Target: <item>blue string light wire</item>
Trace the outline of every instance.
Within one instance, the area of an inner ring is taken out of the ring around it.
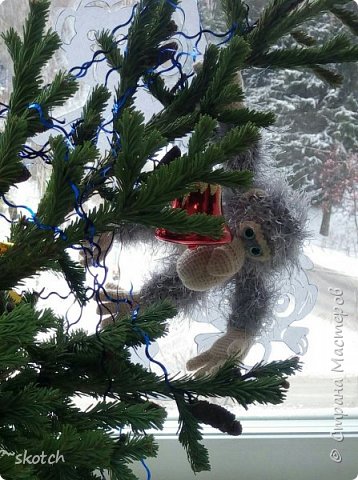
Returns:
[[[0,102],[0,107],[3,107],[1,111],[0,109],[0,118],[5,118],[6,115],[5,115],[8,111],[9,110],[9,106],[6,104],[2,102]]]
[[[83,63],[82,65],[73,67],[68,72],[73,75],[77,78],[83,78],[87,73],[90,68],[96,63],[102,62],[106,60],[106,55],[112,50],[111,49],[107,50],[98,50],[93,54],[92,59]],[[114,36],[118,30],[128,25],[132,22],[138,4],[134,4],[130,17],[126,22],[121,24],[117,26],[112,29],[111,34]],[[113,44],[112,48],[127,38],[122,38]],[[103,57],[97,59],[101,54]],[[77,74],[73,73],[79,71]]]
[[[2,199],[7,206],[18,209],[23,209],[30,213],[31,217],[26,219],[27,221],[35,223],[39,229],[46,230],[51,230],[56,234],[54,235],[59,235],[62,239],[66,240],[67,238],[63,231],[58,227],[56,226],[47,225],[41,222],[37,217],[34,211],[29,207],[25,205],[18,205],[14,204],[7,199],[4,194],[0,194],[0,198],[2,198]]]
[[[152,476],[151,477],[151,472],[147,465],[143,459],[140,460],[140,461],[144,468],[147,474],[147,480],[151,480]]]

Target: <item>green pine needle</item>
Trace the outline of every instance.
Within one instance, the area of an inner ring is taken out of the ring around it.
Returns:
[[[174,209],[168,206],[162,209],[153,209],[134,212],[124,212],[123,215],[128,223],[140,223],[149,227],[161,226],[161,227],[177,233],[196,233],[214,238],[215,239],[221,238],[223,234],[224,222],[223,217],[212,216],[203,214],[188,215],[185,210],[178,209]]]
[[[238,102],[243,100],[243,94],[241,88],[236,84],[235,77],[237,73],[243,66],[250,52],[250,47],[241,37],[233,37],[227,47],[220,52],[216,71],[201,103],[201,112],[208,113],[213,110],[215,111],[223,105],[226,105],[231,102]]]
[[[207,145],[213,134],[216,123],[214,119],[207,115],[203,115],[199,120],[191,137],[189,141],[188,150],[188,155],[191,156],[202,153]]]
[[[316,76],[327,83],[332,87],[337,87],[342,85],[344,78],[339,73],[324,67],[317,65],[313,65],[311,70]],[[308,47],[317,45],[317,41],[313,37],[309,35],[305,32],[301,30],[297,30],[291,33],[292,37],[300,44]]]
[[[87,141],[95,142],[98,126],[103,120],[103,114],[107,106],[107,103],[110,98],[110,93],[106,87],[102,85],[95,86],[88,99],[83,109],[81,121],[79,123],[76,127],[73,136],[73,143],[76,145],[82,145]],[[91,184],[91,176],[87,181]]]
[[[123,63],[123,57],[119,49],[116,44],[116,40],[109,30],[103,30],[98,34],[96,36],[96,40],[101,50],[103,50],[107,60],[107,64],[110,68],[118,71],[118,73],[121,68]]]
[[[53,226],[60,225],[64,222],[66,216],[71,210],[75,208],[76,202],[75,195],[71,184],[78,185],[83,174],[84,165],[88,162],[94,162],[98,156],[98,152],[91,142],[86,142],[83,146],[78,146],[69,152],[63,137],[59,136],[49,141],[53,151],[52,172],[46,192],[40,202],[38,209],[38,217],[44,224]]]
[[[0,132],[0,193],[3,194],[7,193],[10,187],[15,184],[22,171],[22,163],[18,154],[26,140],[27,136],[27,122],[22,118],[15,117],[14,115],[10,115],[8,118],[3,132]]]
[[[343,76],[337,72],[320,66],[318,65],[314,65],[316,66],[312,67],[312,72],[319,78],[324,81],[329,85],[332,87],[338,87],[342,85],[344,80]]]
[[[47,112],[51,109],[58,107],[63,106],[65,102],[75,94],[78,88],[78,82],[73,76],[61,71],[55,74],[54,80],[50,84],[43,88],[40,94],[35,100],[35,102],[39,103],[44,111]]]
[[[241,0],[222,0],[221,2],[223,10],[225,14],[227,28],[230,29],[235,23],[237,26],[237,33],[241,33],[246,25],[246,18],[248,9],[245,3]]]
[[[255,365],[246,373],[242,377],[243,379],[248,378],[257,378],[264,377],[277,376],[283,378],[283,377],[293,375],[297,372],[301,371],[302,365],[299,361],[298,357],[294,357],[286,360],[274,361],[267,364],[260,362]]]
[[[358,17],[357,13],[344,6],[335,5],[335,6],[330,9],[331,12],[345,25],[346,25],[355,36],[358,36]]]
[[[277,49],[269,53],[262,55],[258,61],[253,63],[258,67],[284,68],[311,67],[317,64],[339,63],[348,62],[354,62],[358,60],[358,46],[351,44],[350,38],[343,34],[335,37],[328,41],[322,47],[309,47],[305,48],[299,47],[295,47],[284,49]]]
[[[117,428],[121,425],[127,425],[137,430],[156,429],[162,429],[166,415],[165,410],[154,403],[150,402],[137,403],[132,405],[117,401],[109,403],[104,400],[87,409],[85,414],[86,422],[95,422],[98,428]]]
[[[171,104],[174,99],[174,95],[165,85],[165,81],[157,74],[148,73],[144,75],[144,81],[146,84],[150,93],[164,106],[167,107]]]
[[[232,188],[242,187],[243,188],[247,188],[251,185],[253,178],[252,172],[246,171],[238,171],[234,172],[221,169],[217,169],[203,176],[202,180],[207,183],[212,184],[218,184],[225,187]]]
[[[286,35],[291,34],[296,31],[299,26],[325,12],[329,12],[333,8],[348,3],[350,0],[315,0],[311,1],[299,0],[272,0],[265,8],[260,17],[258,24],[247,37],[252,49],[252,54],[248,62],[249,65],[261,65],[262,56],[268,52],[269,48],[275,44]],[[334,63],[335,59],[330,62],[325,62],[317,61],[314,63]],[[284,68],[291,68],[289,63]]]
[[[81,265],[77,263],[72,260],[67,252],[65,250],[59,254],[58,259],[58,263],[72,292],[73,292],[80,304],[86,303],[86,290],[84,286],[85,281],[86,277],[86,271]]]
[[[267,128],[275,123],[275,114],[272,112],[260,112],[255,110],[251,110],[247,108],[241,108],[237,109],[226,109],[220,113],[219,112],[218,119],[219,121],[225,123],[230,124],[234,126],[241,126],[249,122],[261,128]]]

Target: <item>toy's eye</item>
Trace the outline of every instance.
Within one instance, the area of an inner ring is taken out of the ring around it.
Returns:
[[[256,247],[251,247],[249,250],[250,254],[253,256],[257,257],[261,255],[262,251],[260,247],[254,246]]]
[[[245,229],[243,233],[245,238],[248,239],[253,239],[255,237],[255,233],[253,229],[249,227]]]

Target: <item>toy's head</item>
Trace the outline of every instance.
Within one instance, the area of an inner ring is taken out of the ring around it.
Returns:
[[[220,247],[206,246],[184,252],[177,262],[177,271],[180,279],[188,289],[196,291],[203,291],[222,285],[227,282],[237,273],[241,271],[244,276],[270,276],[277,273],[282,267],[290,269],[297,264],[299,254],[299,250],[305,237],[306,208],[301,195],[293,192],[282,179],[268,181],[265,179],[265,191],[256,183],[255,187],[245,193],[237,192],[233,195],[224,207],[224,214],[234,237],[231,243]]]
[[[233,232],[244,243],[247,261],[245,267],[275,271],[285,266],[290,267],[296,263],[298,256],[299,250],[305,237],[306,209],[301,195],[291,191],[285,182],[273,180],[269,182],[265,180],[265,190],[258,188],[254,188],[243,194],[233,195],[228,203],[226,210],[226,217]]]

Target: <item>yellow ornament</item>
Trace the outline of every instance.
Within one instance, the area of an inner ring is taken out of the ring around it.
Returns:
[[[13,290],[11,290],[8,292],[8,296],[15,305],[19,304],[21,302],[22,298],[18,293]],[[4,254],[7,250],[13,246],[14,244],[10,242],[0,242],[0,255]]]
[[[8,249],[14,245],[13,243],[9,242],[0,242],[0,255],[4,254]]]
[[[8,296],[12,301],[15,305],[17,305],[21,302],[22,298],[18,293],[13,290],[11,290],[8,292]]]

